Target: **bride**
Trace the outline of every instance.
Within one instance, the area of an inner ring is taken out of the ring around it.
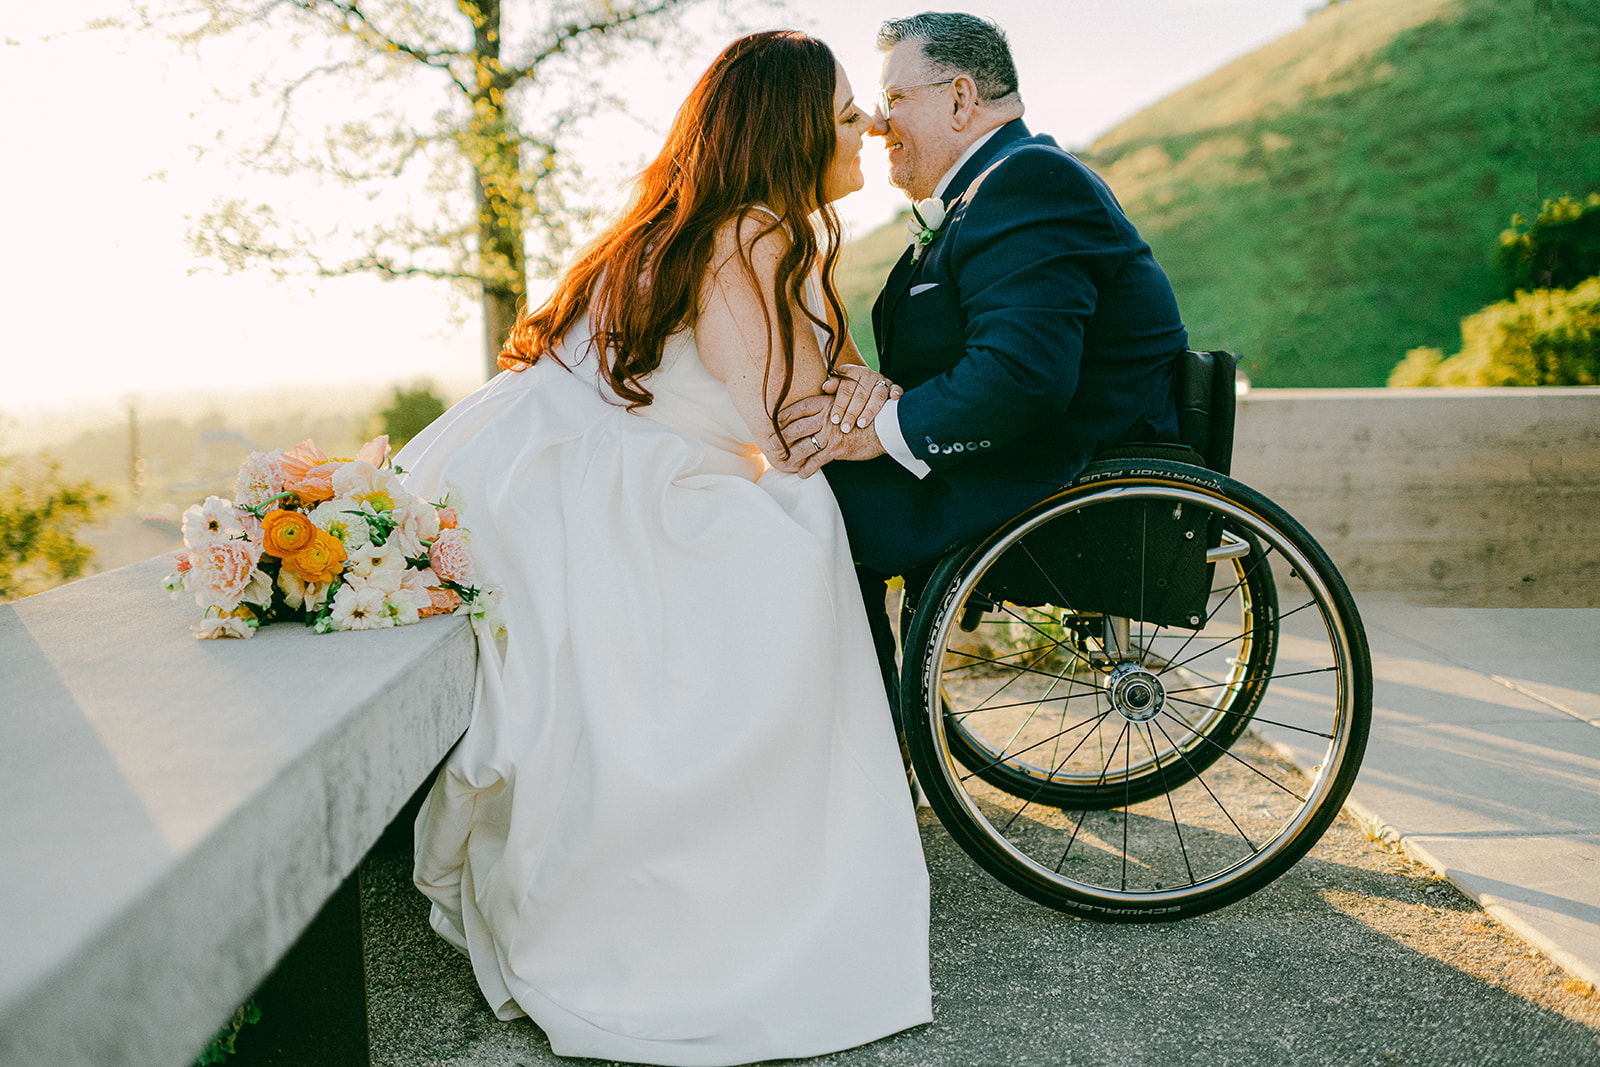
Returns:
[[[669,1065],[714,1065],[826,1054],[930,1021],[927,878],[914,812],[841,519],[826,482],[772,469],[759,449],[786,402],[852,383],[849,416],[870,415],[888,391],[855,352],[832,280],[840,229],[830,201],[862,187],[858,154],[867,120],[825,44],[782,30],[736,40],[709,68],[677,115],[662,153],[641,175],[631,207],[585,251],[543,306],[519,319],[500,360],[509,369],[455,407],[401,452],[410,490],[460,501],[480,568],[505,590],[505,643],[481,637],[474,719],[439,774],[417,822],[415,882],[430,899],[433,929],[470,957],[479,986],[499,1018],[533,1017],[559,1054]]]

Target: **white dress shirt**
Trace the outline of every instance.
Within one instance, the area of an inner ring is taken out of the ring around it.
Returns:
[[[892,399],[885,402],[873,421],[873,427],[886,453],[920,479],[930,473],[931,467],[913,454],[904,437],[897,417],[898,399]],[[998,127],[975,140],[945,173],[935,188],[933,195],[943,200],[944,192],[962,166],[998,131]]]

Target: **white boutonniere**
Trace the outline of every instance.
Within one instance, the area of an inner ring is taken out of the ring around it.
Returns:
[[[938,236],[946,219],[946,208],[942,200],[936,197],[930,197],[913,203],[912,208],[912,219],[908,221],[909,242],[913,247],[913,259],[919,258],[923,248],[932,243]]]

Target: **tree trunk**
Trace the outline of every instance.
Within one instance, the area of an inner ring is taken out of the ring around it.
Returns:
[[[497,357],[526,295],[526,273],[523,224],[524,203],[518,134],[506,111],[504,92],[506,87],[500,64],[501,32],[501,0],[480,0],[474,5],[465,3],[462,9],[474,15],[474,48],[477,56],[477,86],[472,98],[473,113],[468,136],[468,149],[474,164],[479,263],[483,286],[483,310],[486,378],[498,372]]]
[[[483,292],[482,304],[484,329],[485,373],[486,380],[499,372],[498,357],[505,340],[516,320],[519,304],[519,295],[496,289],[492,290],[486,285]]]

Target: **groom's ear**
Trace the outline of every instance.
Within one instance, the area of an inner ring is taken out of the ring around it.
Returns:
[[[955,77],[951,87],[951,128],[958,132],[963,132],[970,123],[979,101],[975,82],[969,75],[963,74]]]

